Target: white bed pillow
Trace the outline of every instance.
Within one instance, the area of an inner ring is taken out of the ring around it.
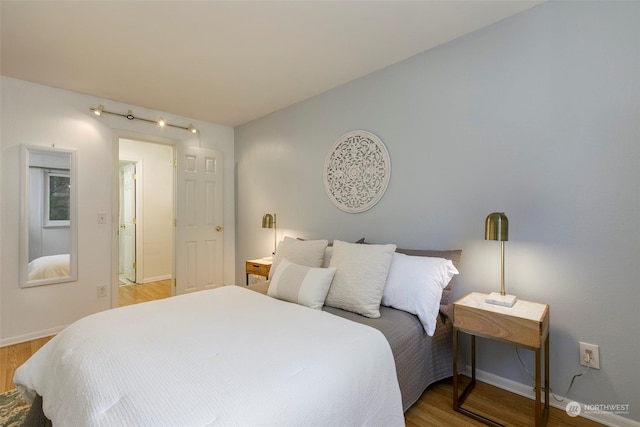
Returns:
[[[380,317],[379,308],[387,276],[393,255],[396,248],[395,244],[380,245],[347,243],[335,239],[329,267],[336,267],[336,271],[325,304],[334,307],[357,313],[367,317],[376,318]]]
[[[269,279],[271,279],[280,262],[285,258],[296,264],[311,267],[321,267],[324,258],[325,250],[328,244],[328,240],[301,240],[293,238],[287,236],[279,243],[272,264],[269,274]]]
[[[383,294],[381,304],[417,315],[425,330],[429,336],[433,336],[435,328],[443,290],[458,271],[451,260],[441,258],[417,256],[410,256],[399,253],[394,253]]]
[[[323,306],[330,286],[336,270],[335,268],[316,268],[304,266],[293,263],[284,258],[279,264],[272,278],[268,289],[267,294],[272,297],[306,306],[311,308],[320,310]]]

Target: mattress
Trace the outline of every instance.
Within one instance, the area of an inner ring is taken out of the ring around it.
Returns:
[[[419,399],[426,388],[435,382],[452,376],[452,320],[445,314],[449,312],[448,302],[444,302],[438,319],[435,333],[431,337],[427,335],[417,316],[400,310],[384,306],[380,307],[380,318],[368,318],[358,314],[327,306],[323,306],[323,311],[339,316],[346,319],[372,327],[381,331],[389,343],[395,360],[397,377],[401,392],[403,408],[405,412]],[[259,284],[249,286],[249,289],[266,294],[270,282],[264,282]]]
[[[273,299],[235,286],[224,287],[94,314],[74,323],[50,341],[17,370],[13,381],[28,400],[38,393],[44,395],[44,412],[58,425],[202,426],[207,425],[404,425],[401,396],[394,368],[394,359],[388,342],[378,330],[323,312]]]
[[[405,412],[419,399],[426,388],[432,383],[452,376],[452,321],[444,316],[439,316],[435,334],[431,337],[426,334],[417,316],[406,312],[383,306],[380,307],[380,318],[374,319],[338,309],[325,306],[323,310],[333,314],[380,330],[389,342],[394,357],[399,386],[401,393],[403,409]]]

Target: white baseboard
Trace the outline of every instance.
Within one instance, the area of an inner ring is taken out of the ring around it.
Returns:
[[[518,395],[535,400],[535,395],[534,388],[530,386],[513,381],[484,371],[476,369],[476,378],[480,381],[511,392]],[[590,413],[588,414],[581,414],[580,416],[611,427],[640,427],[640,422],[611,413],[600,413],[598,414]],[[567,404],[573,400],[568,398],[562,402],[558,402],[551,396],[549,405],[564,411]],[[471,366],[465,366],[464,374],[470,376],[471,374]],[[583,409],[585,404],[578,402]]]
[[[27,334],[21,335],[0,339],[0,347],[17,344],[58,334],[69,325],[62,326],[34,332]]]
[[[161,276],[149,278],[144,279],[142,283],[148,283],[171,279],[173,277],[170,275],[163,275],[165,276]]]

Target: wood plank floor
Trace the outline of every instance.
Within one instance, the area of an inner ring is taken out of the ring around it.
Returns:
[[[534,425],[534,401],[488,384],[477,381],[476,386],[465,402],[464,407],[473,411],[481,413],[488,417],[508,426],[522,427]],[[452,379],[446,379],[430,386],[421,397],[405,414],[406,427],[446,426],[451,427],[484,426],[486,425],[453,410],[452,398],[453,394]],[[551,407],[548,420],[547,427],[601,427],[603,425],[581,417],[570,418],[564,410]],[[464,385],[468,379],[459,377]]]
[[[47,342],[53,337],[51,336],[30,341],[3,347],[0,347],[0,366],[2,367],[0,370],[0,392],[4,392],[15,388],[13,381],[13,376],[16,369]]]
[[[157,281],[143,284],[119,285],[119,306],[124,306],[153,300],[166,298],[172,296],[171,283],[171,279]]]
[[[452,405],[453,392],[451,379],[446,379],[430,386],[416,403],[405,414],[406,427],[446,426],[451,427],[482,426],[485,425],[453,410]],[[467,399],[464,406],[475,411],[482,411],[508,425],[520,427],[533,425],[533,401],[490,385],[478,382],[474,390]],[[0,393],[15,388],[12,380],[15,369],[25,361],[52,337],[48,337],[0,348]],[[121,306],[171,296],[171,281],[167,280],[157,286],[151,284],[120,286],[119,299]],[[548,423],[548,427],[598,427],[602,425],[581,417],[571,418],[562,410],[551,407]]]

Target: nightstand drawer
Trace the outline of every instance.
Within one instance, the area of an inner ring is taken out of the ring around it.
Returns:
[[[267,264],[255,263],[247,260],[246,265],[246,274],[252,274],[261,276],[268,277],[271,266],[271,264]]]
[[[497,339],[534,349],[540,349],[549,331],[548,305],[518,300],[512,309],[484,303],[486,295],[477,293],[471,293],[454,303],[454,326],[462,331],[480,336]]]

